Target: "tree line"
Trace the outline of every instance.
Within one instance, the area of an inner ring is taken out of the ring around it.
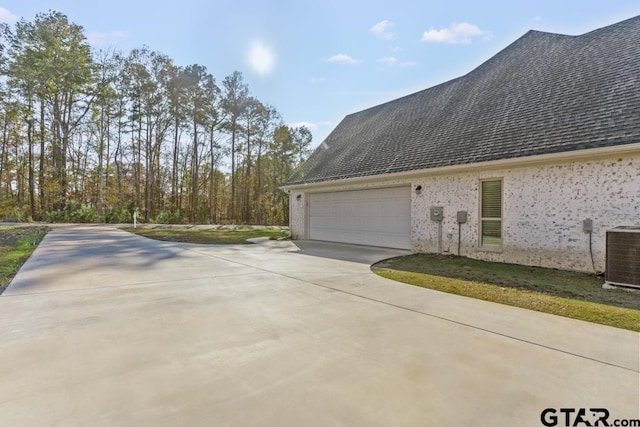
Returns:
[[[253,97],[240,72],[235,71],[220,82],[202,65],[179,66],[168,56],[144,46],[125,54],[112,49],[92,50],[81,26],[72,22],[61,12],[39,13],[32,21],[22,19],[12,27],[5,24],[0,30],[0,219],[87,222],[129,222],[135,210],[142,221],[164,223],[240,223],[283,224],[288,222],[288,198],[278,187],[309,154],[311,134],[306,127],[293,128],[286,126],[276,108]]]

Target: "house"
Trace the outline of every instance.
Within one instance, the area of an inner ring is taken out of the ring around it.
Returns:
[[[310,239],[409,249],[415,252],[442,252],[496,261],[583,271],[605,270],[606,231],[617,226],[640,225],[640,16],[578,36],[530,31],[468,74],[445,83],[347,116],[283,186],[290,196],[290,228],[293,239]]]

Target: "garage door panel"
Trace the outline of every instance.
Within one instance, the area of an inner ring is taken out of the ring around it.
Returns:
[[[310,211],[309,217],[310,239],[401,248],[410,248],[410,186],[390,188],[311,194],[309,207]]]
[[[327,229],[317,233],[312,239],[316,240],[331,241],[356,244],[381,246],[383,247],[406,248],[410,247],[404,238],[398,237],[396,233],[372,232],[368,232],[365,236],[362,231],[335,229]]]

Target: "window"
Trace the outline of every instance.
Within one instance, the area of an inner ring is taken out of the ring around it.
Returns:
[[[485,180],[481,181],[481,193],[480,197],[481,201],[480,214],[480,238],[481,246],[498,246],[502,244],[502,179],[497,180]]]

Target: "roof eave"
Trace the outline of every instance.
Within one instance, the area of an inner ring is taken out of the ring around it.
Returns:
[[[631,154],[640,154],[640,143],[629,144],[572,151],[513,158],[466,164],[455,165],[426,169],[414,170],[395,173],[373,175],[316,182],[312,182],[279,186],[281,190],[288,192],[303,189],[312,189],[332,186],[358,184],[363,184],[381,180],[397,180],[417,177],[494,169],[533,166],[548,163],[557,163],[569,161],[592,160],[616,155]]]

